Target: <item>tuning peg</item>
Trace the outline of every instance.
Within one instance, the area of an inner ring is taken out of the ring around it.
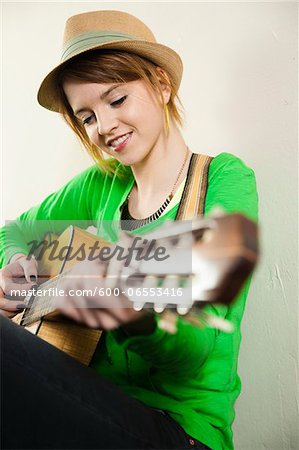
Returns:
[[[159,328],[171,334],[175,334],[177,331],[177,327],[176,323],[177,321],[177,317],[175,313],[167,309],[159,316],[158,325]]]
[[[154,306],[154,311],[157,313],[162,313],[164,310],[166,306],[166,305],[161,304],[157,303],[155,303]]]
[[[218,317],[208,314],[201,310],[196,315],[192,312],[187,313],[186,315],[182,317],[183,320],[199,328],[203,328],[207,326],[210,327],[215,328],[226,333],[232,333],[234,329],[233,324],[229,321],[222,318]]]
[[[133,302],[133,309],[136,311],[141,311],[143,308],[145,304],[144,302],[135,302],[137,301]]]
[[[211,327],[214,328],[218,329],[226,333],[232,333],[234,329],[234,328],[233,324],[229,321],[219,317],[213,315],[207,314],[202,312],[204,321]]]
[[[144,277],[143,283],[142,287],[148,288],[153,287],[155,287],[157,282],[157,276],[155,275],[148,275]]]
[[[190,308],[182,305],[178,305],[177,308],[176,308],[179,315],[183,315],[187,314]]]
[[[224,209],[219,205],[217,205],[211,210],[210,215],[210,217],[215,218],[222,217],[226,214]]]
[[[180,278],[176,275],[166,275],[163,282],[163,288],[169,288],[169,289],[177,287],[179,279]]]

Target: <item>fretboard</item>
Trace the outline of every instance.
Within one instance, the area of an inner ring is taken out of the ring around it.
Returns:
[[[43,317],[55,311],[56,307],[55,302],[57,295],[58,283],[71,272],[71,268],[61,274],[47,281],[36,287],[36,291],[41,291],[39,295],[30,295],[25,298],[25,303],[27,304],[27,308],[25,309],[21,323],[22,326],[26,326],[39,320]]]

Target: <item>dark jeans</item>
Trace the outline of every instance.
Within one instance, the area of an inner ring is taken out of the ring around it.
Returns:
[[[92,369],[84,366],[62,352],[5,318],[0,317],[1,333],[1,449],[8,449],[207,449],[204,445],[187,435],[181,427],[166,414],[149,407],[127,395],[116,386],[101,377]]]

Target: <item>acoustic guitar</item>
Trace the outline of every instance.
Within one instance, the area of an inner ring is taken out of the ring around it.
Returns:
[[[123,232],[117,245],[100,240],[97,236],[77,227],[70,226],[58,237],[49,237],[35,253],[38,264],[38,273],[41,283],[36,290],[35,295],[31,292],[26,296],[24,301],[27,306],[23,312],[14,317],[14,321],[84,364],[89,365],[101,336],[101,330],[93,329],[68,319],[58,312],[55,301],[60,280],[64,277],[71,276],[73,268],[84,259],[89,259],[85,249],[93,249],[92,257],[101,259],[106,268],[106,286],[97,294],[109,296],[113,292],[125,294],[135,309],[149,308],[161,315],[160,326],[172,333],[176,332],[175,322],[178,314],[196,326],[214,326],[226,331],[231,331],[231,324],[224,320],[205,314],[203,306],[212,303],[228,305],[232,302],[255,267],[258,257],[258,232],[256,224],[241,214],[223,214],[191,221],[171,221],[154,232],[142,237]],[[130,252],[134,246],[134,256]]]

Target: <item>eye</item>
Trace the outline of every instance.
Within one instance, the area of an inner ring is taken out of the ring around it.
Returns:
[[[111,106],[116,106],[116,107],[121,105],[122,104],[123,104],[127,97],[128,96],[124,96],[119,99],[111,103]]]
[[[91,115],[83,119],[82,120],[83,125],[91,124],[90,123],[93,117],[93,115]]]

